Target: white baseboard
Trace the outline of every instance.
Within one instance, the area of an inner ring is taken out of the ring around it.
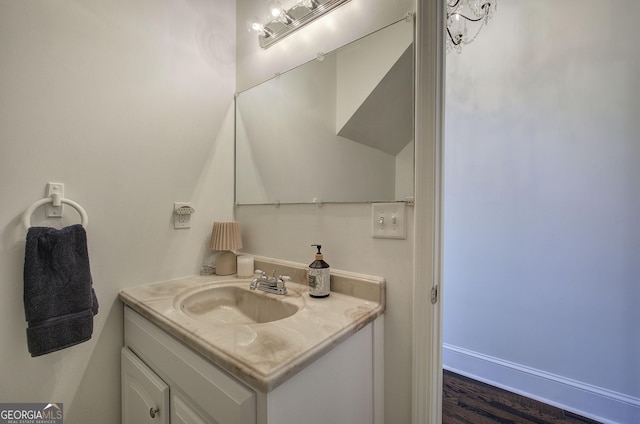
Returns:
[[[468,377],[563,409],[608,424],[627,424],[640,423],[640,399],[532,368],[444,343],[443,348],[443,368]]]

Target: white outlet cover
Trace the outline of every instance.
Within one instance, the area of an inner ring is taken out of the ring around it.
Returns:
[[[406,202],[394,202],[392,203],[372,203],[372,238],[407,239],[406,210]]]
[[[181,214],[183,215],[175,214],[174,215],[174,229],[188,228],[192,227],[190,221],[191,215],[187,214]]]
[[[191,228],[191,215],[193,211],[191,203],[187,202],[174,202],[174,229],[178,229]],[[178,209],[183,207],[190,208],[192,209],[188,213],[184,214],[177,214]]]

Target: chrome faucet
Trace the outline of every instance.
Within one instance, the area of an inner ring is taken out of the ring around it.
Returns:
[[[287,293],[287,290],[285,286],[285,281],[291,281],[291,278],[287,276],[282,276],[276,277],[276,273],[274,269],[271,277],[267,277],[266,272],[260,270],[256,270],[255,273],[260,273],[259,277],[253,279],[250,283],[250,290],[254,290],[257,289],[269,293],[283,295]]]

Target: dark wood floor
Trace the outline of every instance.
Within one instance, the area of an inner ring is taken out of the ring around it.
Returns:
[[[545,424],[549,423],[558,424],[564,423],[571,424],[601,424],[597,422],[557,408],[459,375],[445,370],[443,382],[443,424],[493,424],[497,423],[532,424]]]

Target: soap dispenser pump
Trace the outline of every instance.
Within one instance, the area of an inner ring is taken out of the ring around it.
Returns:
[[[330,290],[330,266],[323,259],[323,255],[320,250],[322,246],[318,244],[311,245],[317,248],[317,252],[315,256],[315,260],[309,265],[309,277],[308,281],[309,287],[309,296],[316,298],[321,298],[329,296]]]

